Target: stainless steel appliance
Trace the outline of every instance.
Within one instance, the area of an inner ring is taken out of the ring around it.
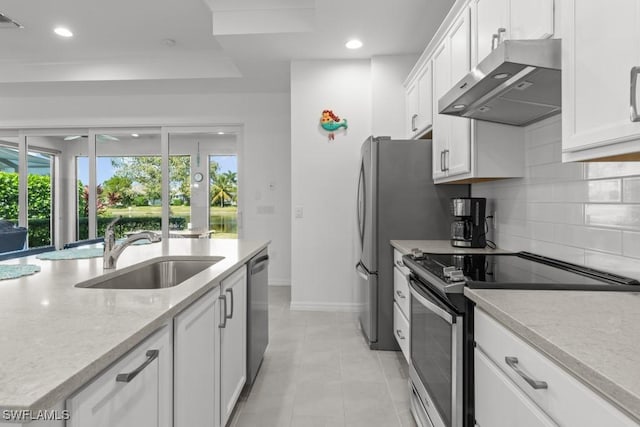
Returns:
[[[403,256],[403,261],[410,270],[411,312],[410,355],[411,409],[417,422],[423,427],[474,427],[473,403],[473,304],[463,296],[464,287],[481,288],[567,290],[622,291],[640,291],[640,283],[635,280],[528,253],[522,252],[515,254],[487,255],[483,254],[420,254]]]
[[[561,39],[547,39],[545,40],[507,40],[497,44],[492,52],[461,80],[454,85],[438,102],[438,113],[520,126],[526,126],[561,112]]]
[[[393,239],[448,239],[451,218],[449,204],[451,197],[469,196],[469,187],[465,185],[434,185],[432,178],[432,148],[430,140],[392,140],[387,137],[370,137],[362,144],[357,197],[357,234],[360,258],[356,266],[357,276],[357,295],[360,312],[359,318],[362,331],[371,348],[381,350],[397,350],[398,346],[394,338],[393,323],[393,253],[389,241]]]
[[[486,245],[486,235],[487,229],[485,213],[486,209],[486,198],[470,198],[455,198],[451,200],[452,214],[456,217],[451,226],[451,244],[456,247],[479,248],[484,248]]]
[[[267,249],[265,249],[249,260],[248,264],[247,303],[248,301],[247,318],[247,385],[251,385],[254,381],[262,362],[265,351],[268,344],[268,268],[269,258]]]

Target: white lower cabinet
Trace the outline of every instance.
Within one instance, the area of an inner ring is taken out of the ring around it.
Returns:
[[[394,335],[408,364],[410,361],[410,295],[408,279],[410,272],[406,266],[402,263],[402,253],[394,249],[394,310],[393,319]]]
[[[524,426],[601,427],[639,427],[635,422],[566,371],[511,332],[483,311],[476,309],[474,315],[475,326],[474,334],[476,343],[475,354],[475,378],[476,420],[479,427]],[[507,422],[516,416],[520,417],[517,423]]]
[[[246,267],[244,266],[222,281],[221,290],[224,314],[224,321],[221,325],[220,332],[221,367],[221,393],[220,397],[221,407],[221,426],[225,425],[231,415],[238,398],[246,381],[246,328],[247,310],[246,306],[247,296],[247,280]]]
[[[476,348],[474,352],[475,386],[475,414],[476,424],[480,427],[556,427],[557,425],[545,414],[481,351]]]
[[[219,391],[220,373],[220,330],[218,326],[221,322],[220,311],[219,289],[214,289],[201,298],[174,318],[175,347],[174,352],[174,427],[184,427],[200,425],[214,427],[220,426],[220,395]]]
[[[225,426],[235,406],[246,379],[246,267],[243,266],[221,282],[220,287],[209,292],[175,317],[174,382],[175,427],[210,426],[214,427]]]
[[[172,341],[172,329],[168,326],[164,326],[132,350],[103,373],[68,399],[66,405],[70,418],[67,422],[67,427],[172,427],[172,366],[173,362]]]
[[[397,303],[394,302],[394,335],[408,364],[410,357],[409,347],[410,337],[410,328],[408,319],[405,316],[400,309]]]

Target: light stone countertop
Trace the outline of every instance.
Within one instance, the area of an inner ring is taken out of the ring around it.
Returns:
[[[0,281],[0,409],[46,410],[67,397],[206,292],[218,286],[220,281],[264,248],[270,242],[223,239],[166,239],[159,243],[144,245],[133,245],[126,248],[118,261],[117,270],[157,257],[178,256],[208,257],[221,256],[225,258],[176,287],[151,290],[123,290],[76,288],[74,284],[103,274],[102,258],[47,261],[32,256],[5,261],[0,264],[38,264],[42,270],[34,275],[11,280]]]
[[[495,290],[465,289],[464,294],[490,315],[541,352],[571,373],[575,377],[640,423],[640,293],[615,292]]]
[[[472,253],[489,254],[512,253],[512,251],[507,251],[500,249],[492,249],[488,247],[484,248],[460,248],[452,246],[449,240],[391,240],[391,245],[405,255],[411,253],[411,249],[417,248],[426,253],[466,254]]]

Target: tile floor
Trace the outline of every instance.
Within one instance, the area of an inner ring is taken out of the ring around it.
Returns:
[[[350,313],[289,311],[290,287],[271,287],[269,295],[270,325],[270,340],[260,372],[250,392],[241,397],[229,426],[234,427],[376,427],[415,426],[409,408],[407,365],[401,352],[372,351],[366,346],[359,330],[356,314]]]

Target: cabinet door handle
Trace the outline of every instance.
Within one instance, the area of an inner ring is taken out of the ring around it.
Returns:
[[[224,311],[221,311],[222,322],[217,326],[220,328],[226,328],[227,312],[227,304],[226,295],[220,295],[218,298],[224,302]]]
[[[447,149],[443,151],[444,157],[445,162],[444,171],[449,171],[449,155],[450,151]]]
[[[637,98],[636,94],[637,80],[638,75],[640,72],[640,66],[635,66],[631,68],[630,77],[630,119],[632,122],[636,122],[640,121],[640,116],[637,109]]]
[[[230,314],[225,318],[229,319],[233,318],[234,310],[234,300],[233,289],[227,289],[225,292],[230,294],[231,307]]]
[[[444,149],[440,154],[440,168],[441,172],[443,172],[445,171],[444,164]]]
[[[492,35],[491,44],[491,50],[495,50],[497,48],[499,41],[499,36],[498,34],[494,34]]]
[[[405,338],[405,337],[402,333],[401,329],[396,329],[396,334],[400,340],[404,340]]]
[[[156,359],[158,358],[159,354],[159,350],[155,349],[153,350],[147,350],[146,355],[147,359],[139,367],[132,371],[128,373],[121,373],[116,376],[116,382],[123,382],[127,383],[131,381],[150,364]]]
[[[418,129],[415,123],[417,118],[418,118],[418,114],[414,114],[412,117],[411,121],[412,127],[412,131],[417,131]]]
[[[498,45],[504,41],[504,37],[506,36],[506,29],[501,27],[502,28],[498,28],[497,32],[498,40]]]
[[[399,290],[397,290],[396,293],[399,297],[400,298],[404,299],[407,297]]]
[[[535,380],[532,378],[518,367],[518,357],[505,357],[505,361],[510,368],[511,368],[523,379],[533,388],[537,390],[540,389],[548,389],[548,382]]]

